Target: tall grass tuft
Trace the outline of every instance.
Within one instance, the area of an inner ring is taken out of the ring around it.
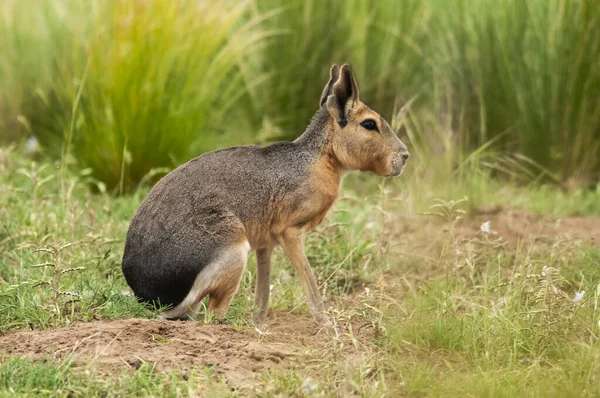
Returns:
[[[600,32],[597,28],[600,18],[600,10],[592,1],[538,0],[526,2],[512,0],[472,2],[463,0],[440,2],[434,36],[439,54],[439,82],[452,88],[455,114],[461,107],[467,127],[460,143],[471,149],[499,137],[504,151],[518,152],[551,171],[558,173],[561,180],[591,180],[599,171],[598,157],[600,146],[600,104],[595,99],[600,88]]]
[[[152,168],[164,166],[171,167],[218,145],[214,142],[225,132],[220,122],[232,112],[232,105],[246,92],[237,64],[259,33],[245,31],[243,18],[248,6],[247,2],[236,5],[222,3],[154,0],[149,2],[92,2],[88,28],[91,34],[71,37],[71,48],[61,54],[68,57],[51,60],[52,83],[41,92],[36,102],[30,107],[29,122],[44,146],[56,153],[64,153],[72,144],[76,156],[82,165],[93,169],[95,177],[113,187],[140,181]],[[73,106],[79,92],[81,97],[77,108]]]
[[[89,24],[89,13],[86,7],[80,2],[69,0],[61,0],[54,2],[36,2],[29,0],[5,0],[0,5],[0,46],[2,53],[0,60],[0,142],[10,141],[36,132],[27,117],[35,114],[33,103],[46,100],[46,94],[52,84],[58,84],[55,80],[58,66],[68,67],[67,58],[73,49],[71,44],[74,37],[86,37]],[[47,115],[38,115],[52,121],[59,109],[49,108]]]

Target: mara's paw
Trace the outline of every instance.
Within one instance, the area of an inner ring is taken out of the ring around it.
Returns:
[[[333,335],[337,337],[341,334],[343,330],[342,326],[337,323],[334,318],[329,315],[323,313],[316,316],[315,317],[316,322],[320,325],[322,329]]]
[[[264,329],[266,323],[266,319],[267,311],[264,311],[259,309],[259,310],[254,311],[253,315],[252,316],[254,326],[259,329],[262,330]]]

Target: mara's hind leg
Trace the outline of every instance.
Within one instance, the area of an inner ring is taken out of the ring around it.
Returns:
[[[221,249],[220,254],[217,258],[203,269],[197,276],[192,288],[184,300],[175,307],[162,313],[161,317],[167,319],[197,319],[197,313],[200,308],[202,299],[207,295],[210,295],[208,308],[208,312],[214,312],[218,315],[224,314],[237,290],[246,264],[250,247],[247,241]]]
[[[198,320],[203,318],[200,313],[202,302],[202,297],[199,300],[186,307],[179,305],[169,310],[163,312],[158,316],[162,319],[179,320]]]
[[[223,270],[219,277],[211,287],[209,292],[210,296],[208,305],[207,314],[213,314],[218,317],[222,317],[228,309],[233,298],[237,292],[247,260],[248,250],[241,251],[237,256],[231,256],[231,262]]]

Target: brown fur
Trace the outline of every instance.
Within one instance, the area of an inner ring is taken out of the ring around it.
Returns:
[[[265,147],[254,146],[229,148],[204,154],[173,171],[156,184],[138,210],[128,232],[122,270],[136,295],[144,300],[174,305],[164,316],[180,318],[193,315],[204,295],[210,295],[209,310],[221,314],[225,312],[238,287],[247,257],[247,250],[257,250],[256,323],[263,324],[268,304],[271,252],[276,245],[282,246],[298,273],[311,310],[319,322],[327,321],[316,281],[304,252],[304,235],[320,224],[338,197],[344,172],[351,170],[370,171],[381,176],[399,175],[408,157],[406,148],[383,118],[360,101],[358,87],[349,65],[334,65],[320,100],[320,109],[304,134],[293,142],[278,143]]]
[[[220,278],[215,281],[207,291],[202,293],[197,299],[198,302],[209,293],[210,295],[208,310],[210,312],[214,312],[218,315],[222,315],[226,312],[233,297],[237,291],[240,279],[244,268],[232,268],[221,274]]]

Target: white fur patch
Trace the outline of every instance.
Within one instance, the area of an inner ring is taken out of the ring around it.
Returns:
[[[174,318],[183,319],[196,314],[200,306],[202,297],[198,297],[203,293],[206,294],[213,284],[218,281],[223,273],[231,275],[231,268],[242,268],[242,274],[247,262],[247,258],[250,251],[250,245],[248,241],[244,241],[242,244],[225,249],[218,258],[203,268],[201,272],[197,275],[193,285],[189,292],[182,302],[173,308],[161,313],[160,317],[164,319],[170,319]]]

